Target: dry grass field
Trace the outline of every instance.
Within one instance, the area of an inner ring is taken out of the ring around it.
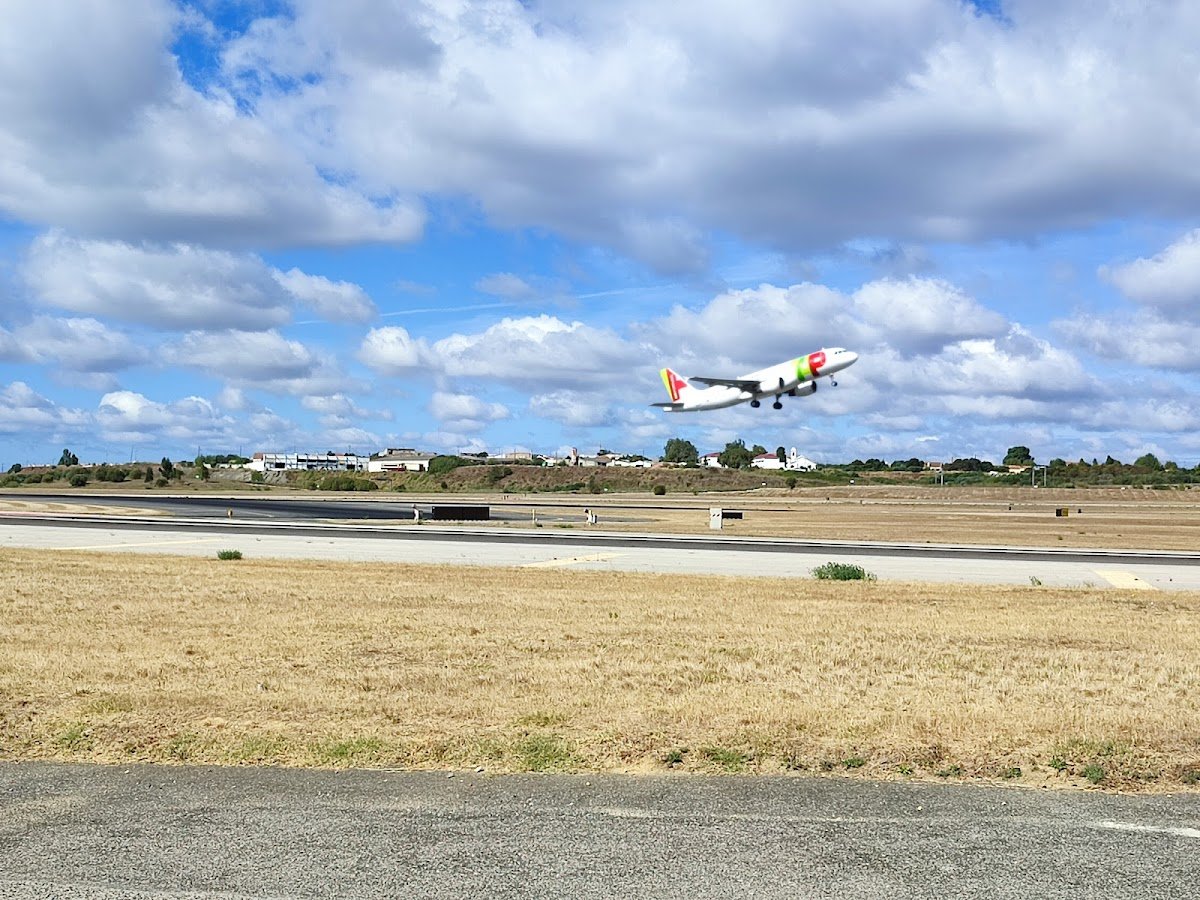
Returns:
[[[0,758],[431,768],[537,771],[827,772],[892,777],[1008,779],[1017,784],[1089,785],[1138,790],[1182,789],[1200,780],[1200,594],[822,582],[552,571],[149,557],[39,551],[0,551]]]
[[[885,497],[794,499],[774,503],[730,498],[729,507],[745,510],[745,520],[725,522],[725,533],[734,535],[951,544],[1200,551],[1200,494],[1194,502],[1157,504],[1079,498],[959,499],[955,501]],[[647,530],[702,534],[708,530],[707,507],[701,510],[654,512],[652,523],[610,526],[614,530]],[[1067,517],[1056,516],[1056,507],[1070,510]]]
[[[782,488],[694,494],[690,491],[657,496],[648,493],[558,494],[471,493],[427,494],[380,492],[364,496],[281,490],[255,495],[257,499],[349,500],[362,503],[503,503],[518,519],[492,527],[531,528],[535,511],[566,513],[568,521],[544,521],[548,527],[585,528],[584,507],[599,512],[598,530],[700,534],[709,532],[708,510],[715,505],[745,511],[744,520],[726,522],[725,533],[730,535],[958,544],[1166,550],[1200,552],[1200,490],[1146,490],[1135,488],[1034,489],[1030,487],[938,487],[896,484],[786,489]],[[19,512],[130,515],[162,515],[155,510],[134,508],[138,489],[126,489],[131,506],[77,505],[60,501],[23,499],[19,491],[0,492],[0,515]],[[68,492],[74,501],[88,497],[89,493]],[[1058,507],[1070,511],[1066,518],[1054,515]],[[412,519],[406,515],[397,525],[412,526]],[[207,485],[209,494],[221,486]]]
[[[544,527],[584,528],[584,507],[598,512],[599,522],[589,530],[685,534],[709,534],[709,507],[721,507],[744,511],[745,519],[725,521],[726,535],[947,544],[966,544],[1076,548],[1140,549],[1200,552],[1200,490],[1158,491],[1112,488],[1065,490],[1018,488],[951,488],[884,486],[861,486],[794,490],[772,489],[735,493],[646,495],[642,494],[564,495],[401,495],[403,502],[503,504],[519,513],[518,521],[504,523],[503,528],[530,528],[535,511],[543,517]],[[577,522],[565,524],[542,514],[565,511],[577,516]],[[396,495],[374,495],[364,502],[396,501]],[[1055,515],[1058,508],[1067,508],[1067,517]]]

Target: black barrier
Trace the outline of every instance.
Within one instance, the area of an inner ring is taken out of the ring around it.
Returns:
[[[490,507],[484,506],[436,505],[431,508],[430,519],[438,521],[483,521],[490,520]]]
[[[721,516],[725,519],[736,519],[740,520],[744,518],[744,512],[739,510],[734,510],[724,509]]]

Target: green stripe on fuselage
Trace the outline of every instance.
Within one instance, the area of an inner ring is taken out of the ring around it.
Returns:
[[[806,356],[795,359],[794,362],[796,369],[796,374],[799,381],[803,382],[812,378],[812,372],[809,363],[809,358],[806,354]]]

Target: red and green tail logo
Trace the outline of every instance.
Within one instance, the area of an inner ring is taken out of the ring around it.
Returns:
[[[672,402],[679,402],[682,390],[688,387],[688,383],[670,369],[664,368],[659,372]]]

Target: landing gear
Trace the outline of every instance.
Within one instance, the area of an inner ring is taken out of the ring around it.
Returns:
[[[754,399],[750,401],[750,406],[753,408],[759,408],[761,404],[758,399]]]
[[[782,409],[783,405],[778,399],[773,403],[773,407],[776,411]]]
[[[837,381],[832,378],[830,380],[830,384],[832,387],[836,387],[838,383]]]

